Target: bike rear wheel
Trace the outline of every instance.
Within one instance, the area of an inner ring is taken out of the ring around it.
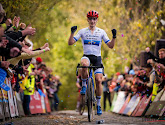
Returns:
[[[88,81],[87,95],[87,100],[88,114],[88,120],[90,123],[93,117],[93,101],[92,96],[93,98],[93,93],[92,80],[93,79],[89,78]]]
[[[79,109],[79,113],[81,116],[84,112],[85,108],[85,95],[81,95],[81,97]]]

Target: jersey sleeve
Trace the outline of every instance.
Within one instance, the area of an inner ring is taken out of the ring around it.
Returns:
[[[76,42],[80,39],[82,30],[79,30],[77,34],[73,37]]]
[[[110,43],[110,40],[108,36],[104,30],[103,31],[103,38],[102,36],[103,41],[107,44],[109,41]]]

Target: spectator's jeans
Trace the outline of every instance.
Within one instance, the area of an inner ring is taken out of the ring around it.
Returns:
[[[104,98],[103,97],[104,102],[104,112],[106,108],[106,100],[108,97],[109,104],[111,108],[111,98],[110,100],[111,96],[110,98],[110,92],[106,92],[108,91],[104,92],[104,96],[103,94]]]
[[[24,101],[24,92],[20,92],[20,97],[23,104]]]
[[[50,107],[51,107],[51,111],[53,111],[54,105],[54,98],[52,97],[53,98],[49,97]]]
[[[30,101],[30,95],[24,95],[24,97],[23,106],[25,115],[30,115],[30,107],[29,109]]]
[[[58,109],[59,99],[57,93],[54,93],[54,107],[57,112]]]

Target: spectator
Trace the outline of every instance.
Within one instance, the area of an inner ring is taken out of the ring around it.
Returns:
[[[104,107],[104,112],[106,108],[106,99],[108,99],[110,108],[111,106],[111,97],[109,89],[110,83],[112,79],[107,79],[107,75],[105,73],[105,77],[104,75],[102,83],[103,87],[103,97],[104,95],[103,99]]]
[[[147,60],[147,63],[151,63],[153,67],[154,66],[156,69],[156,73],[161,77],[163,77],[159,79],[162,79],[162,82],[159,82],[159,88],[158,92],[162,90],[160,89],[163,89],[165,85],[165,72],[161,70],[161,73],[160,70],[161,69],[165,66],[165,48],[163,48],[159,49],[158,54],[159,52],[159,58],[156,57],[152,54],[151,53],[149,48],[146,48],[147,53],[148,52],[152,59]],[[156,66],[160,66],[156,64],[158,64],[159,63],[164,65],[160,65],[161,67],[162,68]],[[159,77],[158,75],[157,78]]]
[[[114,89],[114,91],[118,92],[121,86],[121,84],[124,79],[123,75],[118,75],[116,83],[117,83],[117,85]]]
[[[54,93],[54,107],[57,112],[58,110],[59,100],[58,95],[59,87],[62,85],[60,81],[60,77],[59,76],[55,76],[55,83],[56,89]]]
[[[31,63],[29,67],[28,68],[29,73],[28,71],[28,77],[26,83],[25,83],[24,98],[23,104],[24,110],[25,115],[30,115],[30,107],[29,109],[30,101],[30,95],[33,95],[34,94],[35,80],[34,64]]]
[[[153,68],[152,67],[150,64],[147,64],[146,69],[147,76],[149,77],[149,82],[146,84],[147,88],[147,94],[149,94],[149,96],[152,92],[154,82],[155,78],[155,69]]]
[[[158,54],[159,52],[159,58],[154,56],[150,51],[150,48],[148,47],[147,46],[146,51],[150,56],[151,60],[150,58],[147,62],[148,63],[154,64],[152,63],[157,62],[163,64],[165,67],[165,48],[163,48],[159,49]]]

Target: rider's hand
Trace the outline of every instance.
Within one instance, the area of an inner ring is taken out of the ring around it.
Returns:
[[[71,26],[71,33],[73,33],[77,30],[77,26],[73,26],[72,28]]]
[[[116,37],[117,30],[115,29],[112,30],[113,38],[117,38]]]

